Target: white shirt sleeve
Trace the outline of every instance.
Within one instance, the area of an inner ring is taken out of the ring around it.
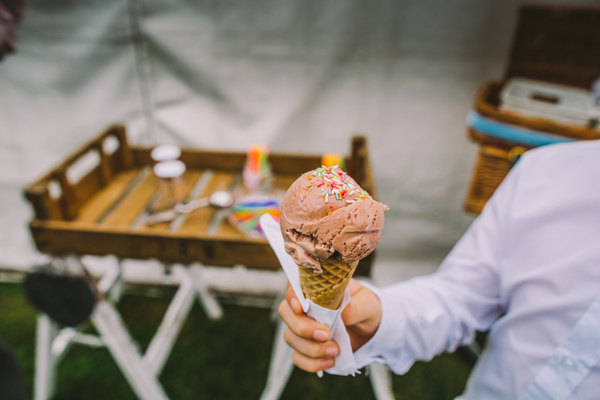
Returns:
[[[528,161],[523,157],[502,183],[479,216],[446,258],[436,273],[428,276],[415,278],[381,289],[368,285],[380,299],[382,304],[382,320],[374,337],[354,354],[360,368],[374,362],[386,363],[395,373],[404,374],[416,360],[429,360],[445,350],[453,350],[472,341],[476,331],[485,331],[500,316],[504,313],[505,307],[500,295],[501,260],[504,244],[503,236],[515,188],[518,184],[520,166]]]

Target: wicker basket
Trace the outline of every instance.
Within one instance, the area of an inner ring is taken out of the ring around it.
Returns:
[[[520,114],[499,109],[499,95],[504,83],[512,77],[521,77],[589,89],[594,81],[600,77],[600,8],[592,8],[557,6],[523,6],[519,11],[519,17],[506,70],[502,81],[485,82],[475,98],[474,112],[489,120],[548,134],[576,140],[600,139],[600,131],[579,126],[558,123],[540,118],[525,117]],[[521,154],[525,151],[535,146],[525,143],[500,139],[479,131],[470,127],[467,135],[481,147],[474,169],[464,208],[469,213],[478,214]]]

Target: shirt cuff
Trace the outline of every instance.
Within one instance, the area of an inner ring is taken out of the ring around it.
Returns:
[[[399,314],[393,311],[393,307],[388,294],[386,293],[390,288],[381,289],[363,281],[360,282],[375,294],[380,299],[382,312],[380,324],[375,334],[370,340],[354,353],[354,357],[358,368],[361,368],[372,363],[379,363],[388,365],[396,374],[403,374],[409,370],[415,360],[411,358],[401,354],[401,347],[404,337],[402,334],[404,321]],[[398,289],[392,289],[392,293]]]
[[[375,294],[379,299],[381,303],[381,308],[382,312],[381,319],[379,326],[373,337],[353,354],[358,367],[361,368],[374,362],[385,363],[385,360],[381,353],[380,345],[382,339],[386,337],[386,332],[390,329],[388,321],[389,318],[386,301],[380,289],[362,280],[361,283]]]

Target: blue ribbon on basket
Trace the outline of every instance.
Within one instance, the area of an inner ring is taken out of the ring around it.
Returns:
[[[484,117],[474,111],[470,111],[467,116],[467,125],[472,128],[488,136],[535,147],[558,143],[570,142],[575,140],[547,133],[523,128],[516,126],[491,120]]]

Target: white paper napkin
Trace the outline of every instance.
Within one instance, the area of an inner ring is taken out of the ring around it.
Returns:
[[[331,374],[338,375],[353,375],[359,373],[352,350],[349,336],[341,318],[341,312],[350,301],[349,291],[346,290],[341,306],[336,310],[332,310],[321,307],[310,300],[305,298],[301,288],[298,267],[290,255],[285,251],[283,238],[279,224],[274,220],[270,214],[263,214],[260,219],[260,224],[270,245],[274,251],[295,293],[302,305],[304,312],[310,317],[324,324],[330,329],[331,337],[339,346],[340,351],[338,355],[335,359],[335,366],[325,371]],[[322,376],[321,370],[317,375]]]

